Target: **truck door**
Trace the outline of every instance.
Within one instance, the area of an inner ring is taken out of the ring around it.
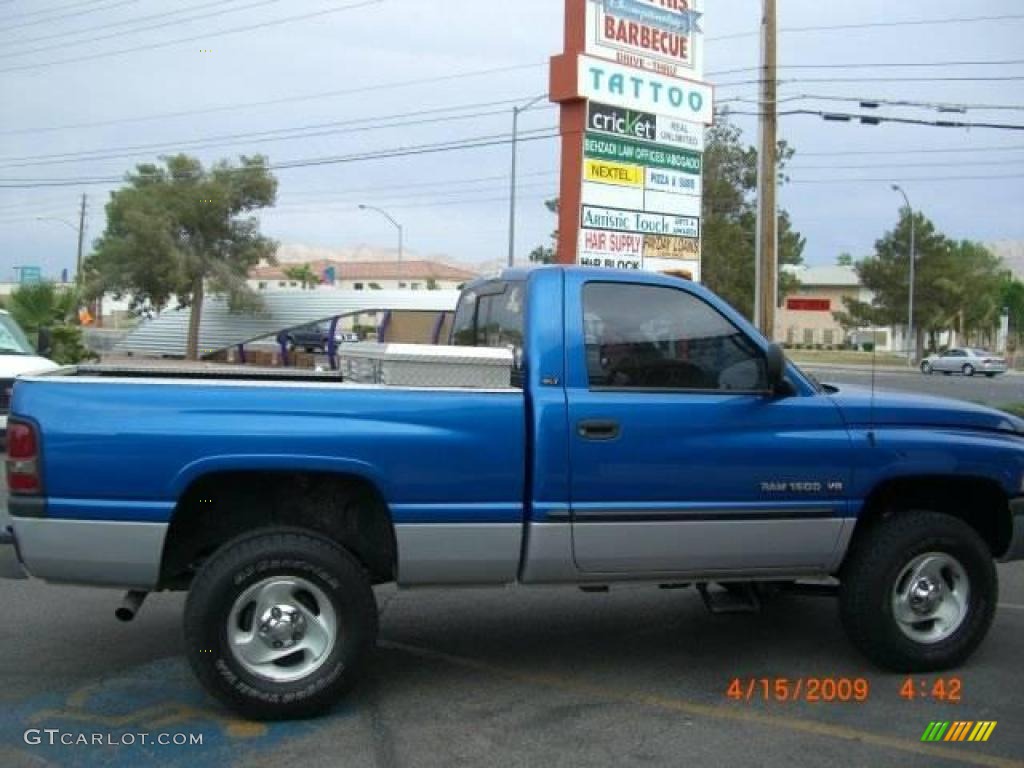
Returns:
[[[613,282],[570,272],[566,282],[566,340],[574,340],[567,349],[573,548],[578,569],[592,573],[700,574],[827,568],[831,563],[847,522],[851,443],[838,410],[827,396],[808,393],[778,398],[768,394],[764,350],[701,293],[683,284],[617,277]]]

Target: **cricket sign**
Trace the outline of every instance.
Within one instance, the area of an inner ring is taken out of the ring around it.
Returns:
[[[703,52],[701,18],[702,0],[588,0],[586,11],[586,53],[641,69],[655,71],[675,77],[682,76],[701,77],[703,72]]]

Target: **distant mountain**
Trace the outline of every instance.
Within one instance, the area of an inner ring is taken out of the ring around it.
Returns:
[[[284,244],[279,247],[277,257],[280,265],[303,264],[321,261],[346,262],[397,262],[398,253],[396,248],[382,248],[363,244],[353,247],[330,248],[297,244]],[[445,254],[426,254],[406,249],[403,254],[403,261],[411,262],[427,261],[448,264],[457,268],[465,268],[477,274],[486,274],[496,271],[496,266],[491,263],[470,263],[454,261]]]
[[[987,243],[988,248],[1002,259],[1005,265],[1009,268],[1016,278],[1024,280],[1024,241],[1017,241],[1006,240]]]

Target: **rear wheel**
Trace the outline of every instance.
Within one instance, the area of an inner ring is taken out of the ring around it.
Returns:
[[[294,529],[269,529],[241,537],[225,545],[202,566],[193,583],[185,607],[186,652],[192,669],[208,692],[245,717],[263,720],[284,719],[316,715],[333,705],[352,684],[376,645],[377,611],[370,583],[362,566],[344,549],[327,539]]]
[[[963,375],[967,377],[973,377],[975,373],[975,368],[969,364],[964,364],[962,371]]]
[[[878,666],[902,672],[924,672],[951,668],[965,661],[985,637],[992,622],[998,597],[998,581],[991,554],[981,537],[968,524],[951,516],[929,512],[905,512],[876,524],[857,540],[841,572],[840,609],[844,627],[856,647]]]
[[[923,374],[930,375],[934,372],[931,365],[928,361],[923,361],[920,366],[920,369]]]
[[[985,376],[990,379],[994,379],[997,375],[996,373],[986,373]]]

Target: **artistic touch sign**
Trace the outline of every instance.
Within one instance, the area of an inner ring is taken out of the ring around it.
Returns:
[[[655,270],[700,280],[704,133],[713,116],[713,92],[711,86],[698,80],[702,70],[698,3],[686,0],[566,0],[566,53],[552,61],[552,99],[562,103],[563,166],[561,188],[559,262],[607,268]]]

